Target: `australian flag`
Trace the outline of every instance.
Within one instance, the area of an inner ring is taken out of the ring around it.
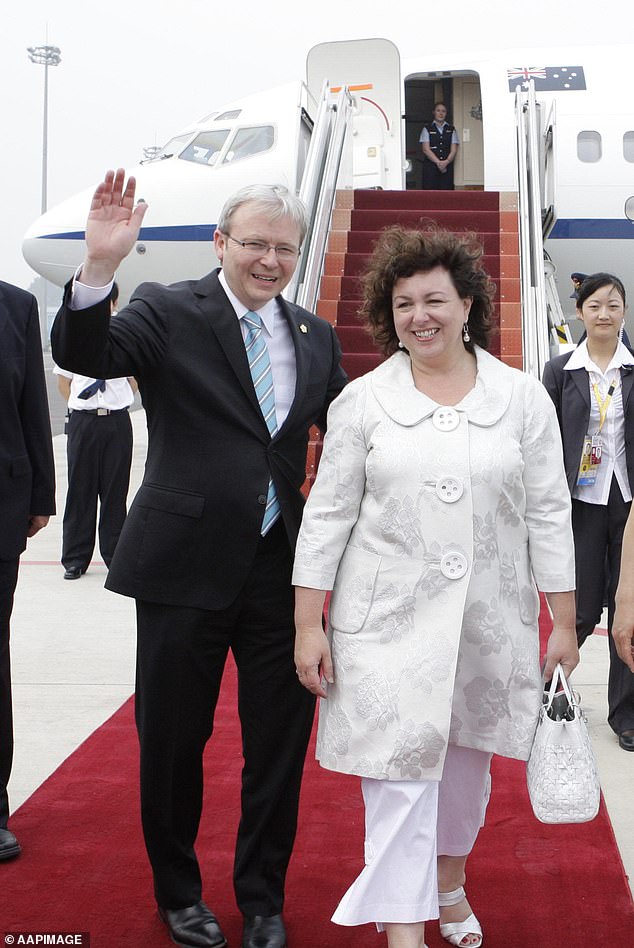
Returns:
[[[585,90],[586,86],[583,67],[576,66],[547,67],[543,66],[527,66],[507,69],[507,74],[510,92],[515,92],[517,84],[526,88],[529,80],[533,79],[536,93],[551,91]]]

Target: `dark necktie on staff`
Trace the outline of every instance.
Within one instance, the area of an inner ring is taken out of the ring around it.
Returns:
[[[257,398],[272,438],[277,433],[277,427],[274,391],[270,359],[265,340],[263,336],[261,318],[257,313],[250,311],[243,317],[248,329],[245,340],[246,351]],[[281,512],[273,480],[269,479],[267,502],[260,534],[264,536],[279,517]]]
[[[80,399],[85,400],[90,398],[97,393],[97,391],[105,392],[106,382],[102,379],[95,379],[94,382],[85,387],[77,396]]]

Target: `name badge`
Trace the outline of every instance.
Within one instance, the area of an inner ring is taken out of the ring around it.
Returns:
[[[580,466],[577,481],[577,485],[582,486],[591,486],[595,484],[602,457],[602,443],[600,435],[597,434],[592,436],[586,435],[584,442]]]

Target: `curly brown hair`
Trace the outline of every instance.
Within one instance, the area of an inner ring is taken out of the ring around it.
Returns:
[[[447,271],[460,298],[472,297],[473,301],[469,314],[469,332],[471,340],[463,344],[471,353],[475,344],[488,349],[496,286],[482,267],[483,246],[474,233],[454,234],[430,221],[423,221],[421,229],[406,229],[396,225],[386,229],[379,238],[361,280],[364,300],[360,315],[375,343],[386,356],[391,355],[400,347],[394,324],[392,305],[392,294],[395,283],[400,279],[441,267]]]

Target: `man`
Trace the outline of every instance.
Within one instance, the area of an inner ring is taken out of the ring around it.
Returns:
[[[454,169],[453,165],[459,145],[459,139],[456,129],[446,121],[447,109],[443,102],[436,102],[433,111],[433,120],[424,126],[419,137],[423,154],[423,189],[442,190],[452,190],[454,186]]]
[[[215,917],[201,900],[201,875],[194,851],[202,804],[202,752],[212,731],[214,711],[227,650],[232,649],[237,665],[243,745],[242,812],[235,853],[234,884],[237,901],[244,916],[243,948],[282,948],[287,944],[282,913],[285,875],[294,839],[301,773],[314,710],[312,700],[297,681],[293,660],[292,557],[303,506],[300,488],[304,479],[308,428],[314,423],[324,426],[327,407],[346,382],[336,336],[329,324],[280,298],[294,271],[305,229],[305,208],[284,187],[254,186],[242,190],[225,204],[213,240],[222,269],[197,280],[170,285],[142,284],[118,318],[109,323],[106,298],[114,272],[135,243],[146,208],[134,205],[135,181],[109,171],[95,192],[86,229],[87,257],[64,302],[53,329],[53,353],[60,366],[99,378],[134,374],[148,415],[148,453],[144,481],[130,509],[111,566],[106,587],[136,598],[138,640],[136,710],[141,749],[142,820],[160,915],[177,945],[217,948],[227,943]]]
[[[584,273],[578,272],[573,272],[570,277],[573,285],[573,291],[569,298],[577,300],[578,295],[581,285],[587,277],[588,275]]]
[[[9,629],[20,556],[30,538],[48,524],[49,516],[55,512],[55,484],[52,442],[36,299],[31,294],[0,281],[0,861],[20,855],[20,846],[15,836],[8,828],[9,807],[7,789],[13,758],[13,740],[9,637]]]
[[[53,371],[58,377],[58,389],[68,405],[67,445],[68,485],[63,522],[62,560],[65,581],[78,579],[86,572],[91,560],[95,543],[97,504],[99,499],[99,549],[105,564],[109,567],[126,515],[126,506],[132,457],[133,439],[129,408],[133,402],[136,383],[135,378],[97,379],[72,373],[55,366]],[[119,289],[115,282],[110,294],[110,312],[114,315]]]

